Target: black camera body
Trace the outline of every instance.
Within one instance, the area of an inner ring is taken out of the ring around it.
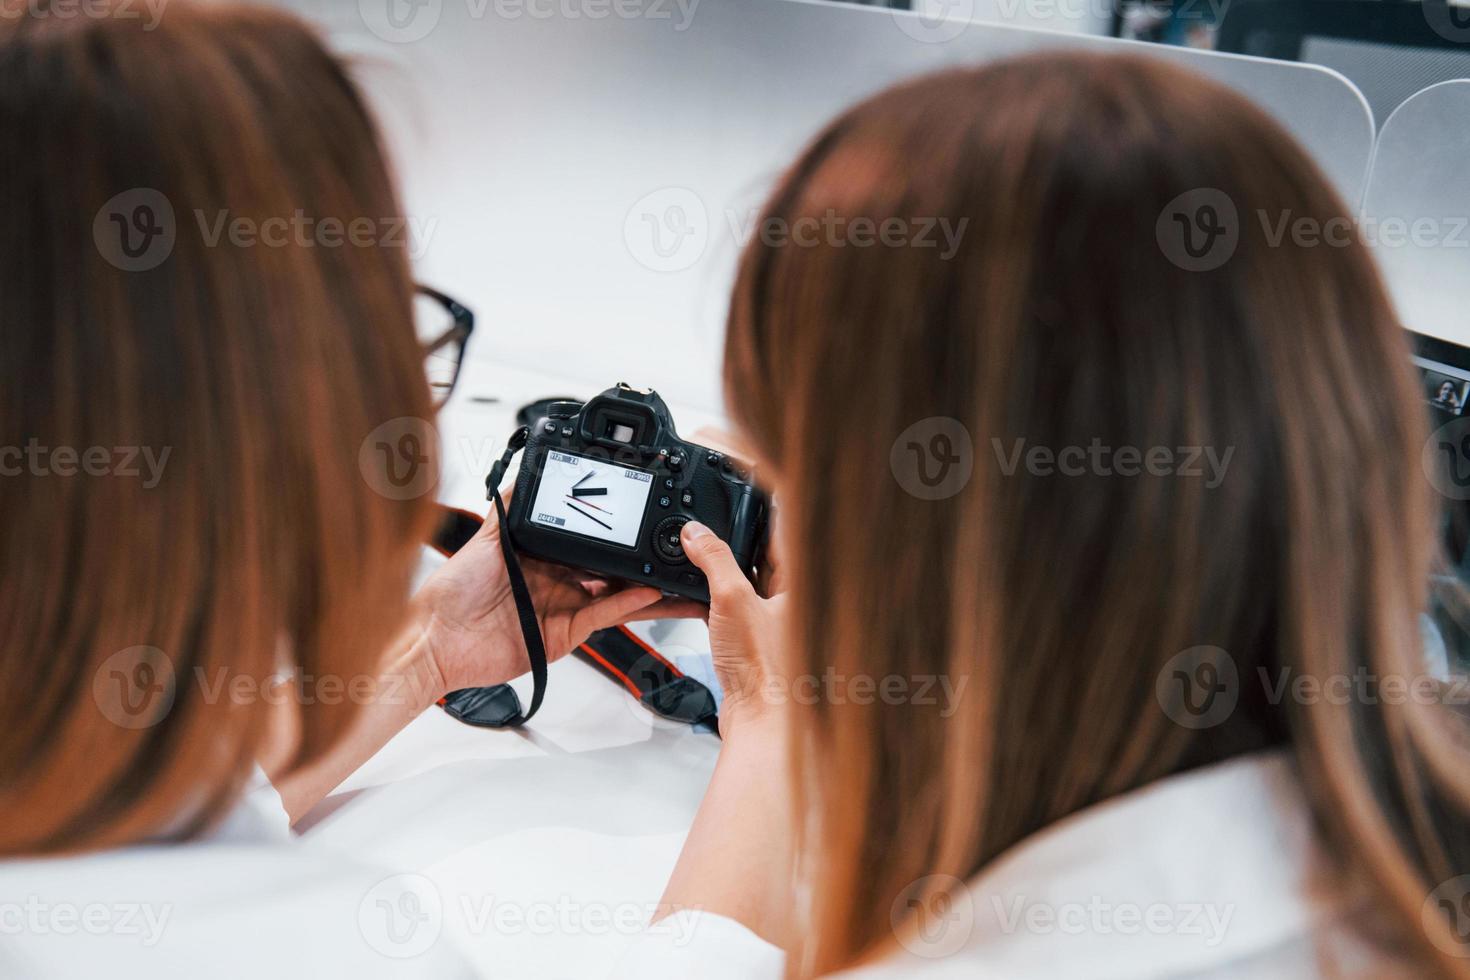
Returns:
[[[668,594],[709,602],[707,579],[684,555],[679,534],[685,522],[700,521],[729,544],[739,565],[752,576],[764,545],[769,505],[767,498],[750,480],[750,467],[725,454],[679,439],[667,406],[656,392],[620,384],[585,402],[552,402],[544,416],[532,421],[509,513],[510,541],[524,554],[603,575],[658,588]]]

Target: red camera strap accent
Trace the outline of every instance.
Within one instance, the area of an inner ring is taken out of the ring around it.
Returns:
[[[706,724],[717,728],[717,707],[713,694],[700,682],[688,676],[655,649],[624,625],[596,632],[576,650],[579,655],[629,690],[646,708],[662,717],[690,724]]]

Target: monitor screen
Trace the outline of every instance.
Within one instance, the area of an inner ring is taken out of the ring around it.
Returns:
[[[1465,413],[1467,395],[1470,395],[1470,370],[1415,355],[1413,362],[1419,367],[1425,400],[1435,411],[1435,417],[1441,424],[1451,418]]]
[[[1436,430],[1459,418],[1470,417],[1470,350],[1439,339],[1411,333],[1414,349],[1412,361],[1418,372],[1421,393],[1428,410],[1431,427]],[[1470,555],[1470,501],[1456,492],[1446,503],[1444,540],[1449,559],[1464,572]],[[1464,451],[1455,439],[1447,443],[1441,438],[1438,442],[1452,457],[1446,463],[1457,471],[1462,470],[1465,464]]]

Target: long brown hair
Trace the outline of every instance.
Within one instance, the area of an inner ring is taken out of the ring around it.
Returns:
[[[1356,881],[1369,883],[1407,949],[1446,975],[1468,972],[1430,941],[1449,920],[1420,924],[1421,906],[1436,884],[1470,869],[1460,718],[1445,708],[1379,699],[1273,703],[1257,671],[1317,677],[1422,677],[1418,625],[1433,560],[1435,506],[1418,460],[1428,427],[1408,366],[1408,347],[1347,208],[1292,139],[1244,98],[1182,70],[1135,57],[1048,54],[930,77],[884,93],[837,118],[796,162],[773,195],[741,264],[727,338],[727,388],[735,417],[776,476],[795,615],[784,669],[814,676],[940,677],[966,681],[952,715],[922,704],[825,698],[798,715],[795,763],[803,822],[799,868],[811,900],[793,974],[821,974],[891,947],[895,899],[927,876],[970,877],[1024,837],[1078,810],[1179,771],[1272,745],[1291,744],[1317,819]],[[1238,675],[1238,704],[1223,724],[1178,724],[1156,684],[1171,660],[1202,647],[1222,652]],[[970,438],[973,475],[949,496],[903,482],[894,440],[907,430],[942,453]],[[1013,463],[1022,447],[1132,447],[1134,470]],[[1233,253],[1217,264],[1169,239],[1173,209],[1221,227],[1233,207]],[[1212,449],[1229,464],[1219,481],[1139,470],[1152,447]],[[1336,243],[1308,247],[1268,234],[1283,217],[1338,231]],[[938,218],[963,231],[951,255],[916,236]],[[783,235],[804,221],[850,230],[851,241]]]
[[[359,466],[359,447],[376,427],[393,419],[433,417],[412,321],[412,286],[405,250],[388,236],[342,235],[356,218],[388,224],[401,213],[372,121],[342,67],[302,23],[279,12],[172,4],[156,24],[129,5],[65,12],[34,4],[10,4],[0,25],[0,449],[0,623],[0,812],[0,854],[65,852],[163,836],[186,837],[211,824],[229,804],[262,747],[271,699],[261,687],[280,671],[342,685],[368,674],[402,615],[407,578],[432,498],[373,493]],[[313,758],[343,729],[355,701],[338,686],[305,715],[299,759]]]

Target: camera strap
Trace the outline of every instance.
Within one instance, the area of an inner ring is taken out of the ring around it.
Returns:
[[[520,727],[536,714],[543,701],[547,682],[548,664],[543,638],[528,585],[509,534],[508,520],[499,487],[514,457],[527,443],[529,428],[522,426],[511,436],[504,454],[492,467],[486,479],[487,498],[493,502],[498,522],[499,540],[521,631],[531,667],[533,691],[529,709],[523,711],[518,695],[509,684],[456,690],[447,694],[440,703],[450,715],[468,724],[491,728]],[[441,529],[434,543],[442,553],[452,554],[478,530],[478,519],[466,512],[446,508],[451,518]]]
[[[694,678],[686,676],[676,665],[626,626],[618,626],[595,632],[575,652],[603,673],[620,684],[647,709],[663,718],[692,725],[703,725],[718,730],[717,700],[707,687]]]

